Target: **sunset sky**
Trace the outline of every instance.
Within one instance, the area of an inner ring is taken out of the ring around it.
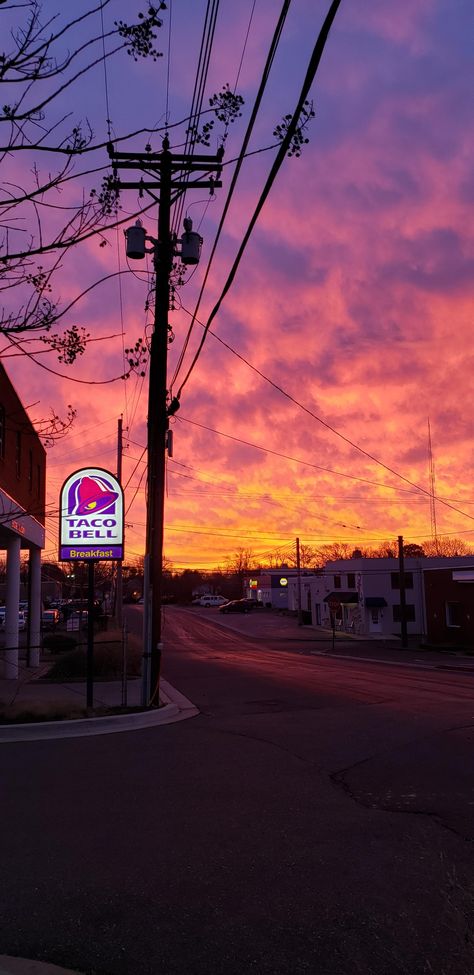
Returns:
[[[174,455],[167,467],[165,554],[175,567],[213,568],[242,546],[261,558],[291,551],[296,537],[315,547],[335,541],[372,548],[401,534],[409,542],[430,538],[428,427],[430,421],[436,477],[436,514],[439,537],[457,536],[474,547],[472,376],[474,372],[473,294],[474,290],[472,61],[473,0],[342,0],[311,93],[315,111],[300,158],[286,158],[256,225],[233,284],[214,321],[198,361],[182,391],[180,409],[173,421]],[[147,377],[97,384],[123,374],[123,349],[151,335],[153,313],[144,309],[151,283],[151,262],[126,264],[123,228],[69,251],[55,280],[56,296],[65,304],[106,274],[117,276],[88,292],[63,320],[63,327],[84,326],[95,340],[71,368],[33,341],[24,346],[37,360],[4,352],[3,362],[33,421],[72,404],[78,411],[71,434],[48,451],[46,556],[57,556],[57,508],[60,484],[75,468],[96,464],[115,472],[118,417],[123,414],[127,558],[144,553]],[[156,43],[164,57],[136,63],[124,53],[107,63],[107,91],[101,62],[49,107],[49,118],[89,119],[97,142],[107,141],[107,116],[114,136],[161,125],[149,138],[153,151],[159,151],[168,120],[171,148],[181,152],[191,102],[206,7],[203,1],[169,0]],[[170,381],[182,349],[280,9],[280,3],[267,0],[221,1],[203,104],[227,83],[245,99],[242,115],[230,128],[224,155],[223,184],[212,201],[206,191],[186,194],[185,209],[204,239],[201,263],[178,292],[169,319],[175,338],[168,353]],[[221,291],[276,154],[274,128],[294,108],[329,0],[293,0],[261,108],[213,262],[185,359],[172,391],[178,390],[202,335],[202,328]],[[100,184],[101,173],[71,180],[60,195],[61,206],[72,206]],[[105,29],[147,7],[116,1],[104,9]],[[29,180],[34,154],[2,163],[16,183]],[[120,217],[137,210],[137,192],[122,192]],[[197,151],[215,154],[223,126],[216,120],[209,147]],[[99,14],[74,37],[100,33]],[[142,135],[119,147],[144,152],[147,137]],[[156,206],[143,219],[148,232],[156,235]],[[105,149],[94,155],[94,166],[109,167]],[[64,4],[48,0],[43,7],[51,16]],[[76,163],[77,173],[90,168],[91,158]],[[82,0],[73,7],[76,14],[90,7]],[[61,211],[51,211],[44,221],[61,219]],[[23,230],[35,216],[25,209]]]

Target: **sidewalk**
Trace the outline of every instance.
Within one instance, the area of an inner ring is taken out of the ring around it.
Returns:
[[[399,637],[395,635],[368,638],[343,632],[336,632],[333,652],[332,647],[332,630],[310,627],[316,632],[323,632],[325,641],[330,641],[331,652],[338,656],[355,656],[370,659],[383,659],[389,662],[409,663],[416,662],[443,668],[447,667],[474,669],[474,650],[470,653],[463,649],[447,648],[437,648],[430,646],[420,646],[418,638],[408,636],[407,647],[403,648]]]
[[[408,648],[403,648],[399,637],[393,636],[370,638],[336,631],[333,650],[333,630],[311,625],[298,626],[295,620],[286,620],[293,630],[296,625],[297,631],[305,633],[305,643],[308,638],[307,633],[312,632],[315,646],[309,652],[314,654],[342,659],[355,659],[366,661],[405,666],[418,666],[433,669],[466,671],[474,673],[474,649],[471,655],[464,650],[446,649],[419,646],[418,638],[408,637]]]
[[[277,613],[261,613],[257,611],[249,616],[229,617],[214,619],[218,624],[253,639],[277,642],[283,650],[287,644],[289,650],[298,648],[300,652],[342,659],[353,659],[394,665],[427,667],[431,669],[474,671],[474,647],[472,655],[463,650],[420,647],[418,638],[408,636],[408,649],[403,649],[399,636],[371,637],[355,635],[340,631],[335,631],[334,648],[332,630],[310,624],[299,625],[295,616]]]
[[[51,964],[3,955],[0,955],[0,975],[81,975],[69,969],[61,968]]]

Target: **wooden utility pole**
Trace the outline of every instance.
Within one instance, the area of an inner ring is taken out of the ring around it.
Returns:
[[[168,320],[169,302],[169,279],[176,248],[170,230],[171,207],[186,190],[194,188],[214,190],[222,185],[219,179],[223,155],[222,150],[215,156],[175,154],[170,151],[169,139],[165,136],[161,153],[117,153],[110,144],[108,148],[118,189],[135,189],[142,195],[146,190],[155,199],[154,190],[159,189],[158,238],[146,237],[153,245],[155,276],[155,310],[149,357],[147,518],[145,564],[146,568],[146,582],[144,594],[145,635],[144,660],[144,689],[145,703],[158,703],[159,682],[162,651],[162,625],[163,551],[166,442],[170,415],[180,404],[169,410],[167,384],[167,355],[169,336]],[[118,170],[137,170],[147,176],[133,181],[121,181],[118,177]],[[198,172],[205,173],[204,178],[194,178]]]
[[[296,558],[297,580],[297,609],[298,625],[302,625],[303,620],[302,615],[302,603],[301,580],[301,571],[300,548],[300,540],[298,536],[296,539]]]
[[[123,620],[123,583],[122,562],[120,559],[116,564],[116,584],[115,597],[116,599],[115,614],[117,624],[121,629]],[[123,421],[121,416],[118,420],[117,441],[117,479],[120,485],[122,482],[122,464],[123,442]]]
[[[402,646],[405,650],[408,646],[406,608],[406,594],[405,575],[404,564],[403,541],[403,536],[398,536],[398,549],[399,571],[400,612],[401,638]]]

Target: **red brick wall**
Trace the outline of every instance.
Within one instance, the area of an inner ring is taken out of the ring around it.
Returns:
[[[46,458],[45,450],[23,406],[2,365],[0,363],[0,428],[4,425],[4,436],[0,438],[0,487],[43,525],[45,521],[45,480]]]
[[[474,647],[474,583],[453,581],[453,567],[429,570],[423,572],[427,621],[427,634],[428,642],[439,645],[470,647]],[[449,626],[447,622],[446,603],[455,603],[459,604],[457,609],[459,626]]]

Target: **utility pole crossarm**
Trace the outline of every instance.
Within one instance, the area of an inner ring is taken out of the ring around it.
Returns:
[[[222,182],[218,180],[213,180],[211,181],[198,181],[173,183],[173,189],[199,189],[222,188]],[[134,189],[143,190],[158,189],[162,186],[160,182],[145,182],[142,180],[132,182],[128,181],[126,182],[120,181],[119,184],[121,189]]]

